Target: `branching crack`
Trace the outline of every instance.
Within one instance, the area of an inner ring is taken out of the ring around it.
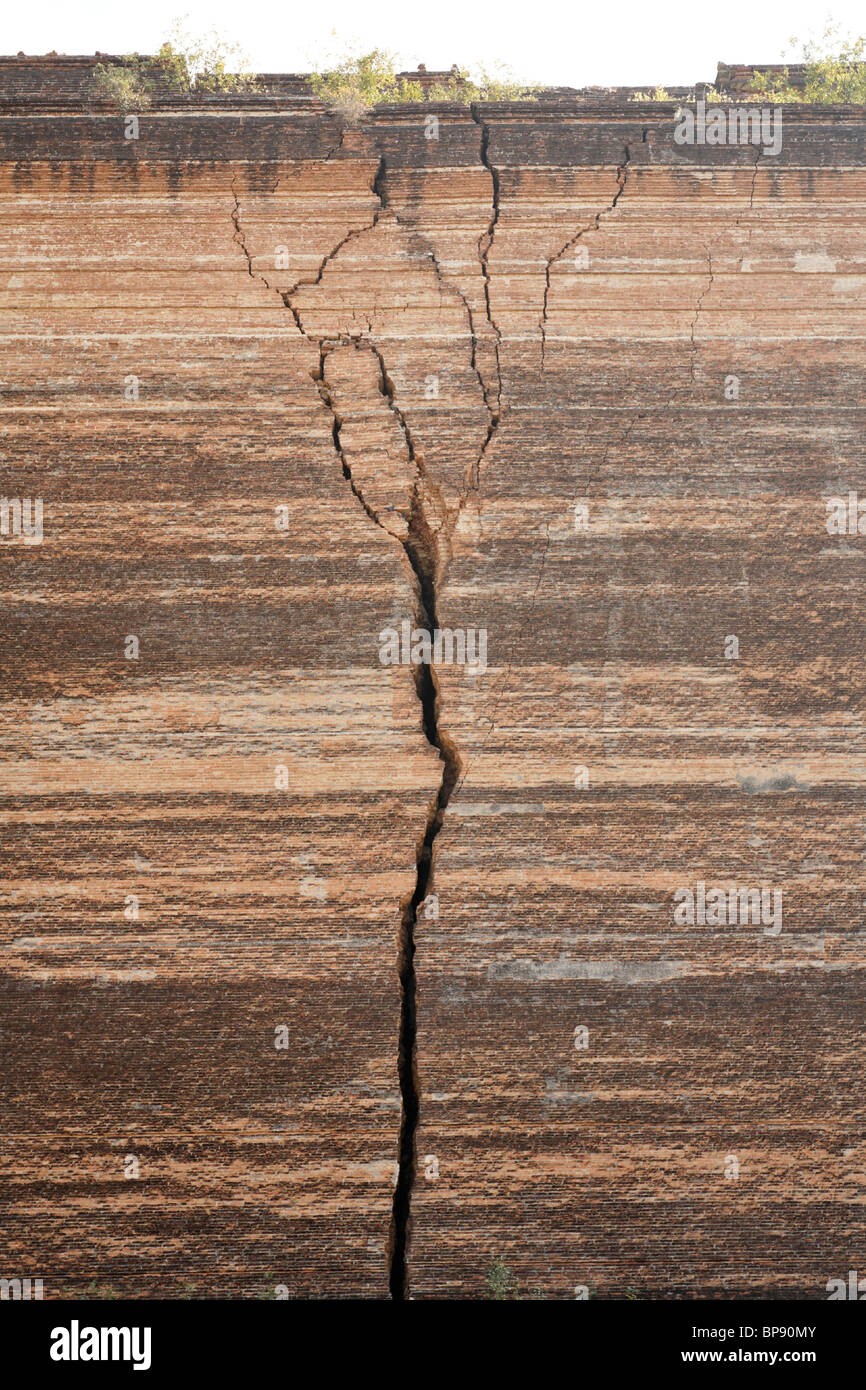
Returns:
[[[406,416],[397,404],[394,384],[388,373],[384,357],[380,349],[371,340],[365,340],[365,345],[376,358],[379,368],[379,390],[397,420],[401,430],[410,462],[415,468],[418,475],[423,475],[424,471],[423,459],[416,447]]]
[[[625,145],[623,161],[616,169],[617,190],[611,202],[597,213],[589,224],[582,228],[564,244],[556,254],[547,261],[545,268],[545,285],[541,318],[539,324],[541,335],[541,351],[542,369],[545,364],[549,297],[551,290],[551,276],[552,268],[577,246],[581,239],[588,233],[599,229],[603,218],[614,211],[625,189],[628,179],[628,171],[631,160],[630,146]]]
[[[331,160],[336,154],[342,150],[347,132],[347,126],[342,126],[340,136],[338,143],[328,148],[324,156],[324,162]]]
[[[491,390],[484,378],[478,363],[478,339],[473,310],[467,296],[455,282],[445,275],[434,251],[428,239],[414,227],[406,229],[421,243],[442,287],[452,291],[460,300],[466,313],[470,336],[470,366],[478,382],[488,417],[488,427],[484,443],[474,465],[471,487],[477,491],[480,466],[499,419],[499,410],[491,405]],[[399,225],[404,225],[392,204],[387,204]]]
[[[262,274],[254,269],[253,259],[246,244],[240,223],[240,203],[233,181],[231,188],[233,199],[233,207],[231,213],[231,220],[234,228],[233,239],[240,249],[246,261],[248,273],[251,278],[260,280],[270,292],[273,288]]]
[[[300,277],[288,290],[280,291],[259,271],[255,269],[252,256],[246,244],[240,221],[240,203],[233,181],[232,190],[234,204],[231,214],[234,231],[233,238],[245,257],[249,276],[258,280],[270,291],[280,296],[285,307],[289,309],[300,332],[308,337],[300,320],[299,314],[293,302],[293,296],[302,288],[315,287],[319,285],[329,264],[349,242],[371,230],[377,225],[385,206],[378,185],[384,173],[384,157],[382,157],[370,188],[380,199],[380,206],[375,212],[370,222],[361,227],[350,229],[340,241],[328,251],[321,260],[317,271],[310,277]]]
[[[383,156],[380,161],[370,189],[380,199],[380,206],[376,210],[370,222],[359,228],[353,228],[332,248],[323,256],[316,273],[312,278],[301,277],[287,290],[280,292],[284,303],[291,313],[299,330],[307,336],[300,319],[299,313],[293,302],[293,297],[299,289],[318,286],[321,282],[327,267],[347,244],[358,237],[374,229],[380,218],[385,205],[380,190],[380,182],[384,175],[385,161]]]
[[[439,724],[439,690],[431,661],[412,666],[423,731],[429,744],[436,749],[443,768],[439,788],[428,810],[424,831],[416,846],[415,887],[401,905],[397,957],[400,998],[397,1065],[402,1109],[398,1151],[398,1171],[394,1191],[388,1249],[389,1288],[393,1299],[401,1302],[409,1297],[407,1258],[411,1226],[411,1199],[416,1173],[416,1142],[420,1092],[416,1059],[417,1013],[415,961],[417,913],[429,892],[433,868],[433,847],[461,770],[456,746]],[[385,160],[382,156],[371,186],[380,204],[370,224],[347,233],[323,258],[313,279],[299,279],[288,291],[278,291],[256,270],[242,231],[239,200],[232,186],[234,239],[245,256],[249,274],[279,296],[301,334],[318,348],[317,365],[309,371],[321,401],[330,415],[333,446],[343,474],[365,515],[393,539],[355,479],[341,439],[342,419],[326,376],[327,357],[335,348],[348,345],[373,352],[379,367],[379,389],[399,423],[409,458],[415,469],[407,537],[401,543],[414,577],[416,596],[416,625],[433,637],[438,628],[437,597],[440,569],[437,534],[427,520],[424,464],[403,411],[399,407],[382,352],[370,339],[344,334],[320,338],[307,332],[292,297],[300,287],[319,285],[329,263],[350,240],[374,228],[387,205],[384,190]]]

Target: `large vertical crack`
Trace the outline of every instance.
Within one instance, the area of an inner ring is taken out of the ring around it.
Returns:
[[[417,911],[428,895],[432,879],[434,843],[442,826],[445,811],[462,769],[455,744],[439,725],[439,688],[431,660],[412,667],[424,735],[443,765],[440,784],[427,813],[424,830],[416,846],[415,886],[401,905],[398,934],[397,965],[400,993],[397,1066],[401,1100],[397,1179],[395,1184],[387,1252],[390,1294],[396,1302],[409,1298],[408,1252],[411,1229],[411,1199],[417,1170],[416,1139],[420,1110],[420,1090],[417,1066],[417,985],[415,963]],[[233,186],[234,207],[231,213],[235,241],[246,259],[248,273],[277,295],[291,314],[298,331],[318,348],[317,364],[309,372],[321,401],[330,414],[332,443],[344,477],[365,514],[394,540],[354,477],[341,438],[342,420],[326,376],[327,355],[337,347],[350,345],[373,352],[379,367],[379,389],[399,423],[409,459],[415,470],[407,536],[401,543],[415,580],[416,626],[429,633],[431,651],[438,626],[437,599],[442,567],[437,532],[427,519],[424,466],[403,411],[399,407],[382,352],[371,340],[347,334],[321,338],[307,332],[292,297],[300,287],[320,284],[328,264],[351,239],[373,228],[387,205],[384,190],[385,160],[382,156],[370,187],[381,203],[369,225],[349,231],[323,258],[313,279],[300,279],[288,291],[278,291],[256,270],[243,233],[239,200]]]
[[[408,1250],[411,1231],[411,1202],[417,1169],[416,1137],[420,1111],[420,1089],[417,1066],[417,984],[415,962],[418,909],[428,896],[432,875],[434,842],[442,827],[445,811],[462,769],[456,747],[439,724],[439,695],[432,665],[422,664],[414,668],[416,689],[421,704],[423,729],[429,743],[437,749],[442,765],[442,777],[437,794],[428,811],[424,834],[417,847],[415,888],[403,907],[401,916],[398,967],[401,989],[401,1010],[398,1055],[398,1068],[402,1105],[397,1181],[395,1185],[389,1253],[389,1282],[392,1299],[402,1301],[409,1297]],[[430,533],[420,506],[412,508],[408,538],[404,547],[417,581],[418,624],[432,635],[438,629],[435,539]]]
[[[388,1245],[389,1288],[393,1300],[404,1301],[409,1297],[408,1252],[411,1229],[411,1201],[417,1170],[416,1138],[420,1112],[420,1088],[417,1064],[417,983],[415,963],[418,910],[429,894],[432,876],[434,843],[443,824],[444,814],[462,769],[456,747],[439,723],[439,693],[432,664],[423,662],[413,668],[416,692],[421,708],[421,724],[428,743],[437,750],[442,767],[440,785],[428,811],[423,835],[417,843],[415,885],[402,904],[399,923],[397,965],[400,993],[397,1070],[401,1097],[401,1118],[398,1147],[398,1164]],[[422,494],[423,472],[406,419],[395,402],[393,388],[381,352],[372,344],[354,340],[355,347],[366,347],[375,354],[380,368],[379,388],[399,422],[409,456],[418,469],[412,496],[407,538],[401,542],[414,576],[416,592],[415,625],[433,637],[438,628],[437,600],[440,563],[436,531],[429,525]],[[319,369],[315,379],[320,396],[332,415],[332,436],[344,475],[363,509],[376,524],[382,524],[355,481],[340,438],[342,422],[326,380],[325,365],[328,351],[344,339],[320,344]]]

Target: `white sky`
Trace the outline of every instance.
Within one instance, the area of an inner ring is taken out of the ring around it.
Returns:
[[[831,0],[828,9],[809,0],[649,0],[475,0],[373,0],[372,4],[356,0],[232,0],[26,0],[5,10],[2,44],[8,53],[154,52],[176,18],[188,16],[187,28],[196,35],[215,28],[226,38],[240,43],[258,71],[308,71],[322,55],[356,42],[362,51],[381,46],[396,53],[400,66],[413,67],[421,60],[429,68],[505,64],[522,80],[564,85],[686,85],[714,78],[717,61],[768,63],[793,58],[787,51],[792,34],[802,38],[821,32],[830,14],[844,31],[858,34],[864,29],[862,0]]]

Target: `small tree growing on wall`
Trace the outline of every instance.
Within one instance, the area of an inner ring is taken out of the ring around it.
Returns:
[[[446,80],[425,86],[417,81],[397,76],[395,56],[381,48],[360,56],[348,56],[331,68],[312,73],[311,82],[314,93],[334,110],[349,120],[358,120],[362,114],[380,104],[399,104],[429,101],[450,101],[466,105],[477,101],[535,100],[533,90],[515,81],[505,68],[493,72],[481,68],[473,75],[469,70],[454,67]]]
[[[396,77],[394,56],[382,49],[375,49],[358,57],[347,57],[330,69],[314,72],[311,78],[312,91],[332,108],[349,120],[356,120],[366,111],[382,103],[422,101],[425,97],[420,83]]]
[[[497,1301],[509,1300],[524,1301],[537,1301],[544,1300],[546,1296],[541,1288],[535,1288],[526,1294],[522,1293],[520,1283],[505,1261],[498,1257],[492,1261],[487,1271],[485,1299]]]
[[[156,55],[127,54],[120,63],[96,65],[91,87],[94,96],[110,101],[123,111],[137,110],[148,106],[157,93],[228,93],[247,90],[257,82],[239,46],[228,42],[215,31],[200,37],[191,36],[178,21]]]
[[[801,61],[805,69],[803,87],[791,84],[788,68],[779,73],[756,71],[749,92],[777,103],[838,104],[866,104],[866,37],[843,36],[836,25],[828,24],[821,36],[813,40],[801,41],[795,37],[790,40],[792,47],[799,45]],[[709,100],[726,99],[724,94],[707,95]]]

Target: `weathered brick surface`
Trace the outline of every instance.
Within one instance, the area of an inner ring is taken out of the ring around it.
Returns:
[[[459,748],[464,771],[436,847],[440,919],[418,922],[420,1153],[438,1158],[438,1180],[418,1182],[412,1262],[415,1296],[479,1294],[491,1261],[502,1257],[527,1287],[566,1297],[580,1284],[597,1297],[825,1297],[826,1279],[855,1265],[863,1243],[863,801],[862,540],[827,536],[825,496],[863,486],[863,126],[857,168],[833,169],[834,134],[821,121],[800,130],[785,130],[799,167],[734,168],[727,150],[714,169],[671,168],[673,150],[651,131],[649,161],[630,166],[618,206],[581,239],[590,261],[580,272],[564,261],[552,269],[544,366],[536,327],[541,304],[538,261],[612,200],[611,171],[507,169],[491,270],[508,407],[456,546],[439,620],[489,626],[491,668],[484,679],[443,672],[442,723]],[[674,892],[701,879],[709,885],[775,885],[783,890],[783,929],[674,925]],[[574,503],[589,506],[589,530],[574,532]],[[726,635],[739,635],[740,660],[724,660]],[[728,374],[740,376],[739,399],[724,398]],[[589,1029],[588,1048],[575,1050],[576,1027]],[[575,789],[576,767],[587,768],[588,788]],[[741,1175],[725,1178],[733,1154]]]
[[[816,1297],[862,1253],[863,538],[827,535],[824,497],[866,487],[862,441],[864,136],[862,112],[786,109],[782,153],[676,146],[671,110],[559,94],[531,106],[441,107],[439,140],[424,140],[423,107],[386,112],[347,132],[290,80],[279,96],[168,103],[141,117],[140,139],[125,142],[121,117],[82,98],[83,67],[64,60],[17,69],[0,105],[2,494],[44,498],[43,544],[2,541],[4,829],[4,1273],[44,1276],[48,1297],[96,1284],[140,1295],[258,1294],[284,1282],[292,1296],[384,1296],[399,1120],[397,931],[441,765],[425,738],[410,670],[379,664],[378,632],[415,614],[414,577],[403,546],[424,523],[441,625],[488,629],[488,672],[439,669],[439,728],[454,742],[462,774],[434,848],[439,915],[417,921],[419,1152],[409,1264],[413,1296],[479,1296],[495,1257],[547,1294]],[[672,894],[699,881],[783,889],[784,928],[676,926]],[[588,530],[575,531],[575,503],[589,507]],[[124,659],[126,635],[139,636],[139,661]]]

